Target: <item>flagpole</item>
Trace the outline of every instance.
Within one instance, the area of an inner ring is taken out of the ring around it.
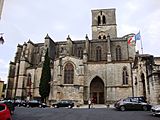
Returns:
[[[141,38],[140,42],[141,40],[141,51],[143,55],[143,49],[142,38]]]

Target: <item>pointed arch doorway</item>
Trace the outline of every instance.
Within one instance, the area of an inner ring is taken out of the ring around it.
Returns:
[[[90,85],[90,97],[93,98],[94,98],[95,103],[98,104],[104,104],[104,83],[101,78],[100,78],[96,76],[91,82]]]
[[[146,99],[146,86],[144,73],[142,73],[141,76],[142,88],[142,94]]]

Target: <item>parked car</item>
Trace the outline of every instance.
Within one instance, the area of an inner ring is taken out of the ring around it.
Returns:
[[[15,109],[15,106],[13,102],[9,100],[3,100],[5,101],[0,101],[0,103],[5,104],[6,104],[9,109],[11,114],[13,114]]]
[[[62,107],[66,107],[70,108],[74,107],[74,102],[71,100],[63,100],[59,101],[55,103],[52,104],[53,107],[57,108]]]
[[[114,105],[115,108],[122,111],[129,110],[142,110],[146,111],[151,109],[151,105],[146,102],[144,98],[143,100],[143,97],[127,97],[129,98],[122,99],[116,102]]]
[[[27,105],[27,101],[26,100],[22,100],[21,102],[21,106],[26,107]]]
[[[12,120],[11,116],[10,111],[7,106],[8,105],[0,103],[0,120]]]
[[[20,100],[18,99],[14,101],[14,105],[19,107],[24,106],[25,108],[26,104],[26,101],[24,100]]]
[[[44,108],[48,106],[46,104],[41,102],[37,100],[31,100],[32,101],[28,101],[26,104],[26,107],[43,107]]]
[[[159,115],[160,117],[160,105],[155,105],[151,107],[151,109],[152,115],[156,116]]]

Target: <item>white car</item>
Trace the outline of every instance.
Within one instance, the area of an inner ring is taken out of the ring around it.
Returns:
[[[156,115],[160,115],[160,105],[156,105],[152,106],[151,110],[153,115],[155,116]]]

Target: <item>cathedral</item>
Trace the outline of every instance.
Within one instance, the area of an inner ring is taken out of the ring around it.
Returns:
[[[48,50],[48,54],[51,60],[51,75],[50,90],[50,94],[47,101],[54,102],[63,99],[68,99],[73,100],[77,103],[82,104],[86,104],[89,98],[95,98],[95,103],[100,104],[111,103],[119,99],[124,98],[129,96],[133,96],[134,92],[132,66],[134,62],[136,53],[134,45],[128,45],[128,38],[134,34],[128,34],[118,38],[117,33],[116,14],[115,9],[97,9],[92,11],[92,26],[91,24],[92,37],[91,39],[86,35],[83,40],[74,40],[68,35],[64,41],[58,41],[54,40],[47,34],[45,38],[43,43],[35,43],[30,40],[22,45],[18,44],[17,49],[15,56],[14,61],[10,62],[10,65],[8,77],[8,83],[6,95],[7,98],[26,99],[40,99],[39,90],[39,86],[44,58],[47,48]]]

